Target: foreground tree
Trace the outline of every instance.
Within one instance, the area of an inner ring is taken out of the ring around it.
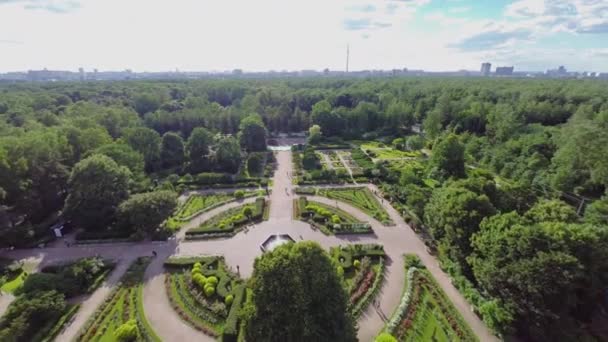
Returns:
[[[125,167],[120,166],[112,159],[104,155],[94,155],[76,163],[68,182],[69,191],[65,206],[65,214],[73,220],[76,225],[88,230],[102,229],[107,227],[114,219],[118,204],[128,197],[128,188],[130,177],[130,171]]]
[[[247,307],[248,320],[246,335],[248,341],[356,341],[356,331],[352,317],[348,311],[347,304],[348,300],[347,295],[336,272],[337,267],[323,249],[315,242],[303,242],[283,245],[255,260],[252,282],[253,296],[253,307]]]
[[[143,127],[133,128],[126,130],[125,139],[130,146],[135,150],[141,153],[144,157],[146,171],[153,171],[158,168],[160,160],[160,146],[161,138],[157,132],[148,128]]]

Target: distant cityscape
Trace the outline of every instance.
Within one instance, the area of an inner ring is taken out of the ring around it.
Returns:
[[[95,69],[87,71],[80,67],[77,71],[51,70],[47,69],[0,73],[0,81],[9,82],[54,82],[77,81],[102,81],[160,79],[193,79],[216,78],[270,78],[293,77],[317,77],[321,76],[332,77],[400,77],[404,76],[431,77],[501,77],[524,78],[562,78],[585,79],[603,79],[608,80],[608,73],[593,72],[589,71],[577,72],[568,71],[565,66],[559,66],[555,69],[549,69],[544,72],[533,71],[516,71],[514,66],[497,66],[492,72],[492,64],[488,62],[483,62],[479,71],[464,70],[452,71],[431,71],[408,69],[345,71],[337,71],[326,69],[321,71],[315,70],[283,71],[250,72],[239,69],[224,71],[205,72],[191,71],[183,72],[178,70],[163,72],[134,72],[129,69],[121,71],[99,71]]]

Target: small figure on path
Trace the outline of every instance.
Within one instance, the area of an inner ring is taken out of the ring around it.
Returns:
[[[153,257],[157,257],[157,253],[154,249],[152,252]]]
[[[235,266],[237,267],[237,273],[240,277],[240,269],[239,265]]]

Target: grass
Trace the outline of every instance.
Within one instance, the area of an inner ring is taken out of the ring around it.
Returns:
[[[318,194],[325,197],[345,202],[359,209],[386,225],[392,225],[394,224],[390,219],[387,212],[384,209],[368,188],[363,187],[359,188],[339,188],[319,189]]]
[[[20,273],[19,273],[11,279],[8,280],[2,285],[1,290],[8,293],[13,293],[17,290],[23,285],[24,281],[27,277],[27,272],[23,271],[22,269]]]
[[[145,271],[151,260],[149,257],[142,257],[133,262],[127,271],[123,276],[120,283],[84,326],[77,339],[78,341],[115,342],[114,331],[127,321],[132,319],[136,320],[142,340],[160,342],[160,338],[156,335],[146,318],[143,309],[143,278]]]

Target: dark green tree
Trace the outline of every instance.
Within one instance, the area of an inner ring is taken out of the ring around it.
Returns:
[[[210,147],[213,142],[213,135],[206,128],[200,127],[196,127],[192,132],[187,141],[186,148],[190,162],[190,171],[193,173],[198,173],[209,169],[209,157]]]
[[[459,140],[458,136],[454,134],[449,134],[438,142],[433,148],[430,164],[431,172],[436,174],[440,177],[452,177],[461,178],[465,176],[465,172],[464,145]]]
[[[158,229],[160,224],[169,217],[177,206],[177,194],[171,191],[162,190],[147,193],[143,193],[134,195],[120,204],[118,208],[118,221],[122,229],[136,231],[142,234],[148,234],[153,232]]]
[[[156,131],[143,127],[139,127],[137,128],[130,128],[125,131],[125,141],[135,150],[142,154],[144,158],[146,171],[150,172],[158,169],[160,162],[160,149],[161,137]]]
[[[348,298],[340,279],[336,272],[337,266],[316,242],[300,242],[280,246],[256,259],[251,283],[253,292],[253,307],[247,309],[249,317],[246,334],[247,340],[256,341],[356,341],[356,330],[347,306]]]
[[[238,171],[239,166],[241,162],[241,152],[239,144],[234,137],[225,137],[220,139],[216,146],[216,150],[215,159],[219,168],[224,171],[230,173],[234,173]]]
[[[249,115],[240,122],[239,129],[240,127],[239,139],[241,146],[250,152],[257,151],[262,151],[266,150],[266,136],[267,134],[265,126],[261,118],[257,115]]]
[[[185,160],[185,153],[184,142],[181,136],[173,132],[166,132],[162,137],[160,154],[162,167],[165,168],[181,167]]]
[[[69,191],[65,206],[65,214],[72,219],[77,226],[88,230],[106,229],[114,220],[118,204],[128,197],[128,189],[131,172],[125,167],[120,166],[112,159],[104,155],[94,155],[79,162],[72,171],[68,184]]]

